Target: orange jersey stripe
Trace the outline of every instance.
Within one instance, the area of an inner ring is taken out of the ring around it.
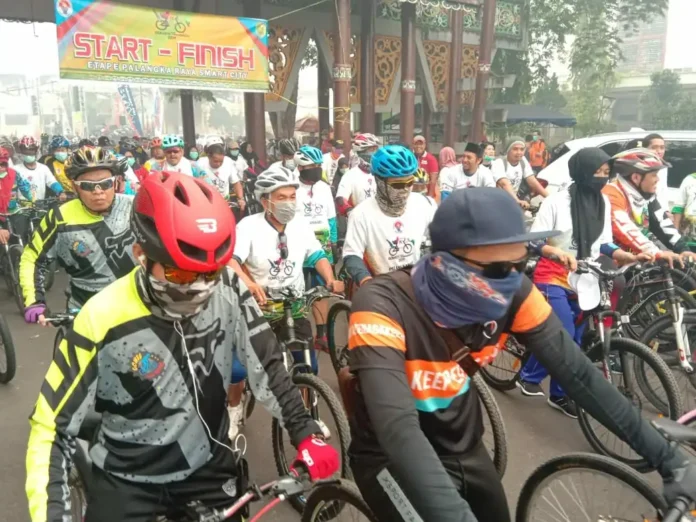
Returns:
[[[539,290],[534,286],[531,291],[519,308],[516,314],[511,328],[512,332],[526,332],[538,326],[546,320],[551,313],[551,308]]]
[[[364,346],[379,347],[389,347],[404,352],[406,351],[405,334],[401,326],[394,320],[384,315],[372,312],[355,312],[350,315],[349,330],[349,349],[353,349]]]
[[[459,364],[453,361],[442,361],[406,360],[405,367],[407,378],[415,400],[424,400],[436,398],[450,399],[459,394],[469,378]]]

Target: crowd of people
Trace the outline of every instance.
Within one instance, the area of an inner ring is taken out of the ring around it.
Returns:
[[[53,193],[62,202],[50,210],[24,251],[19,269],[27,322],[46,325],[47,308],[42,265],[55,258],[70,277],[70,306],[81,310],[56,353],[32,416],[27,462],[27,493],[33,522],[64,520],[69,510],[66,482],[75,437],[87,412],[96,407],[103,419],[90,451],[96,468],[85,521],[141,521],[182,508],[193,497],[215,506],[232,500],[225,484],[237,469],[231,444],[238,437],[244,382],[285,426],[298,450],[297,462],[316,480],[336,473],[339,456],[324,440],[330,433],[310,418],[283,365],[275,334],[278,309],[269,291],[288,289],[301,296],[308,284],[351,295],[349,350],[351,421],[350,467],[361,493],[379,520],[436,520],[440,521],[511,520],[502,484],[481,441],[482,415],[471,376],[495,358],[510,333],[533,353],[519,384],[523,396],[544,396],[539,382],[552,374],[549,405],[572,418],[578,405],[633,447],[664,476],[666,496],[696,499],[696,468],[654,430],[576,347],[577,289],[568,281],[579,259],[603,257],[616,265],[661,258],[673,263],[688,263],[692,254],[678,228],[693,205],[693,187],[672,214],[659,204],[659,175],[668,165],[654,135],[611,158],[599,149],[581,149],[570,161],[571,186],[551,195],[537,177],[544,154],[536,136],[510,138],[497,158],[494,143],[468,143],[460,158],[447,146],[435,158],[420,135],[410,144],[383,144],[375,134],[357,133],[347,158],[343,141],[332,140],[325,152],[290,139],[279,142],[279,160],[266,168],[249,145],[213,138],[202,148],[187,145],[177,136],[112,143],[107,138],[74,146],[58,135],[51,140],[48,154],[38,159],[38,142],[27,136],[15,143],[0,142],[0,215]],[[326,308],[293,308],[295,336],[326,350]],[[543,199],[530,231],[526,230],[524,215],[533,197]],[[542,256],[531,281],[522,273],[531,254]],[[234,199],[241,218],[237,224],[230,209]],[[413,512],[394,504],[400,494]],[[334,270],[340,258],[343,278]],[[321,370],[314,354],[311,369]],[[263,210],[251,214],[252,202]],[[12,240],[4,229],[0,241]]]

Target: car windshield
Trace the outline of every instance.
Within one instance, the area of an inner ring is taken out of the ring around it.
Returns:
[[[552,149],[548,165],[552,164],[556,160],[565,154],[570,150],[568,146],[564,143],[558,145]]]

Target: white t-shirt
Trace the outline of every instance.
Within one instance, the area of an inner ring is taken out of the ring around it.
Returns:
[[[379,275],[415,264],[421,256],[421,245],[429,234],[428,229],[437,208],[433,201],[421,194],[412,193],[409,198],[403,215],[398,217],[387,216],[381,210],[375,198],[370,198],[356,207],[349,216],[343,256],[354,255],[364,259],[372,275]]]
[[[571,197],[568,189],[564,189],[548,196],[543,201],[529,232],[546,231],[550,230],[559,231],[563,233],[547,240],[548,244],[577,256],[577,245],[573,237],[573,226],[571,212]],[[611,205],[607,196],[603,196],[605,204],[605,211],[603,231],[591,247],[591,258],[596,259],[600,254],[600,248],[602,244],[613,243],[611,224]]]
[[[30,169],[23,163],[17,163],[13,169],[29,182],[34,201],[45,199],[46,195],[46,188],[58,182],[47,166],[37,162],[34,169]],[[19,200],[26,200],[20,191]]]
[[[322,169],[328,180],[330,186],[333,182],[334,177],[338,167],[338,161],[345,156],[342,154],[336,159],[333,158],[331,153],[327,153],[323,155]]]
[[[692,175],[688,175],[683,180],[678,193],[677,199],[674,203],[674,207],[682,209],[685,218],[691,221],[696,220],[696,176]]]
[[[340,197],[350,201],[354,207],[373,196],[376,191],[376,187],[373,175],[363,172],[360,168],[356,166],[347,171],[342,177],[338,187],[336,197]]]
[[[496,183],[493,178],[491,171],[482,165],[480,165],[476,173],[470,176],[465,174],[462,164],[457,166],[445,167],[440,171],[439,182],[441,192],[451,192],[457,189],[474,187],[478,188],[485,187],[495,187]]]
[[[297,202],[297,206],[296,219],[302,219],[311,226],[309,228],[315,232],[324,232],[329,230],[329,219],[337,217],[333,197],[330,186],[325,182],[320,180],[313,185],[308,185],[300,181],[296,194]]]
[[[132,168],[133,167],[127,166],[126,171],[125,169],[124,175],[126,180],[131,182],[131,184],[137,184],[140,182],[139,181]]]
[[[235,162],[230,158],[225,156],[221,166],[216,169],[211,168],[209,158],[207,157],[200,158],[197,162],[198,168],[207,174],[208,178],[225,198],[229,197],[231,186],[240,181],[237,171]]]
[[[244,174],[244,173],[249,167],[247,162],[244,157],[240,154],[235,161],[234,159],[235,164],[238,175],[238,177],[243,178]]]
[[[511,165],[505,158],[499,158],[493,161],[491,165],[491,172],[496,183],[505,177],[509,179],[514,191],[519,191],[522,181],[522,180],[534,175],[532,168],[527,159],[524,156],[521,161],[515,166]]]
[[[173,166],[165,160],[162,165],[162,171],[177,172],[190,176],[194,176],[193,175],[192,163],[186,158],[182,158],[176,166]]]
[[[303,271],[303,265],[306,259],[322,250],[321,246],[306,222],[297,218],[292,219],[285,227],[288,255],[286,260],[281,259],[279,240],[279,233],[267,220],[264,213],[258,213],[242,219],[237,225],[234,255],[241,263],[245,265],[254,281],[262,287],[276,289],[293,287],[296,292],[301,293],[305,290]]]

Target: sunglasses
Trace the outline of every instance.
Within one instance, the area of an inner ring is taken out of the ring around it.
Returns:
[[[515,261],[501,261],[488,263],[457,256],[462,260],[480,267],[482,268],[482,276],[491,279],[504,279],[514,270],[520,273],[524,273],[529,256],[529,253],[519,260]]]
[[[398,182],[389,182],[388,180],[387,184],[391,187],[398,190],[399,189],[404,189],[412,187],[416,179],[412,178],[408,181]]]
[[[172,283],[182,285],[189,285],[194,283],[201,277],[207,282],[215,281],[220,275],[224,267],[212,272],[194,272],[164,265],[164,275],[166,280]]]
[[[287,235],[283,232],[280,232],[278,236],[278,245],[280,256],[282,260],[287,260],[288,256]]]
[[[177,148],[173,149],[168,149],[164,151],[166,155],[167,154],[178,154],[182,152],[182,150]]]
[[[108,190],[114,187],[115,177],[111,177],[100,181],[74,181],[75,185],[80,189],[89,192],[94,192],[98,186],[102,191]]]

